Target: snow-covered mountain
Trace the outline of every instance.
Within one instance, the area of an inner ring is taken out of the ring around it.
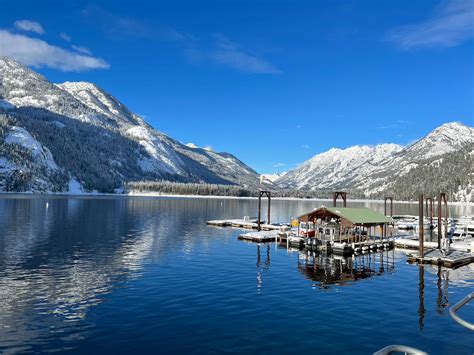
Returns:
[[[286,188],[309,189],[322,189],[349,188],[362,181],[379,164],[389,157],[403,149],[402,147],[394,144],[384,144],[375,147],[365,146],[356,146],[345,149],[341,149],[333,148],[326,152],[317,155],[302,164],[295,169],[290,171],[275,182],[280,186]]]
[[[437,158],[447,154],[467,151],[472,151],[474,142],[474,128],[456,122],[452,122],[440,126],[425,137],[406,147],[393,144],[385,144],[374,146],[356,146],[345,149],[339,149],[335,148],[315,156],[275,181],[277,185],[283,188],[293,188],[309,190],[324,190],[347,189],[361,192],[368,196],[375,195],[388,190],[402,177],[411,171],[429,163]],[[470,170],[474,169],[471,165]]]
[[[260,180],[264,182],[262,183],[268,183],[272,184],[277,180],[286,174],[286,172],[280,172],[282,173],[264,174],[260,175]]]
[[[71,183],[84,189],[110,192],[119,187],[126,181],[147,180],[167,180],[185,182],[200,182],[257,186],[258,174],[231,154],[215,152],[211,150],[187,146],[154,129],[117,99],[96,85],[85,82],[54,84],[36,72],[7,57],[0,57],[0,172],[0,190],[5,190],[66,191]],[[57,169],[47,169],[35,156],[31,145],[22,144],[8,138],[20,132],[44,152],[48,152]],[[37,183],[39,175],[44,183]]]

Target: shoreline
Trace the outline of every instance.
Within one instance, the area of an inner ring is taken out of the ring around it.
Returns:
[[[134,192],[125,194],[109,193],[100,193],[96,192],[90,193],[63,193],[65,192],[57,193],[52,192],[46,193],[24,192],[0,192],[0,198],[4,197],[25,196],[52,197],[56,196],[61,197],[123,197],[145,197],[168,198],[200,199],[220,199],[253,200],[258,200],[258,197],[248,196],[238,197],[240,196],[228,196],[206,195],[190,195],[170,194],[148,193],[134,193]],[[289,201],[325,201],[332,202],[332,198],[308,198],[286,197],[272,197],[272,200]],[[378,199],[348,199],[347,202],[364,203],[368,202],[379,203],[384,203],[384,200]],[[459,206],[474,207],[474,202],[470,202],[448,201],[448,205]],[[418,201],[410,201],[396,200],[394,199],[393,203],[404,204],[418,204]]]

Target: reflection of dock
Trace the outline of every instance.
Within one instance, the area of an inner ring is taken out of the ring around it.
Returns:
[[[357,256],[341,256],[320,254],[305,250],[300,252],[298,260],[298,270],[304,274],[309,279],[317,282],[322,286],[333,284],[342,284],[363,279],[370,277],[394,272],[395,268],[394,251],[384,251],[376,253],[369,253]]]

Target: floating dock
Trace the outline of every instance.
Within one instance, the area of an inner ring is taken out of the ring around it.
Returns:
[[[420,257],[418,253],[408,254],[408,262],[415,262],[425,264],[433,264],[447,267],[454,268],[469,264],[474,261],[474,254],[455,250],[445,254],[439,250],[437,249],[426,252],[423,257]]]
[[[279,237],[279,232],[274,230],[270,230],[272,231],[262,231],[258,232],[258,231],[241,234],[238,237],[239,240],[245,240],[254,242],[258,242],[262,243],[267,242],[272,242],[276,241]]]
[[[395,246],[399,248],[410,249],[419,249],[419,241],[414,239],[397,238],[399,239],[395,239]],[[454,242],[448,247],[455,251],[470,252],[474,252],[473,247],[471,243],[461,242]],[[438,249],[438,242],[427,242],[425,241],[423,246],[427,249]]]
[[[258,223],[241,219],[229,219],[227,220],[215,220],[207,221],[207,225],[215,226],[220,227],[230,227],[248,229],[258,229]],[[284,226],[275,225],[271,224],[261,223],[260,226],[261,230],[268,231],[277,230],[275,231],[280,231]]]

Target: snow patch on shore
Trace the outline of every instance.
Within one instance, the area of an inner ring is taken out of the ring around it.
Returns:
[[[70,179],[68,186],[68,192],[71,194],[84,194],[84,191],[82,186],[74,177]]]

